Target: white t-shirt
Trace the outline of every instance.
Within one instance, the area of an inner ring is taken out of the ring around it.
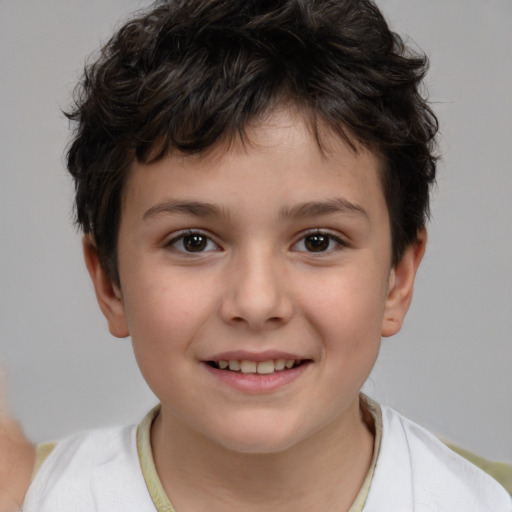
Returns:
[[[426,430],[405,418],[390,408],[370,402],[370,410],[374,418],[376,429],[376,441],[373,462],[361,491],[349,512],[512,512],[512,500],[506,491],[492,478],[453,452]],[[59,442],[40,469],[29,490],[23,508],[25,512],[175,512],[158,478],[151,453],[150,426],[159,409],[154,409],[138,427],[134,426],[99,430],[77,434]]]

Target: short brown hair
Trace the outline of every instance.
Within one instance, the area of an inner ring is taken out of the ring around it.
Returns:
[[[436,162],[434,139],[438,127],[437,120],[419,90],[427,68],[427,58],[410,51],[398,35],[390,31],[382,15],[373,2],[364,0],[160,0],[120,28],[103,48],[98,59],[87,66],[76,90],[74,109],[66,115],[77,124],[67,157],[68,169],[75,179],[77,221],[85,233],[92,233],[102,263],[110,277],[118,283],[116,250],[123,184],[133,161],[148,162],[161,158],[174,148],[189,153],[199,152],[226,138],[243,135],[248,122],[268,111],[284,100],[298,106],[314,127],[321,121],[343,137],[350,136],[379,155],[383,164],[383,186],[391,221],[393,262],[400,260],[406,247],[415,241],[429,214],[429,190],[435,179]]]

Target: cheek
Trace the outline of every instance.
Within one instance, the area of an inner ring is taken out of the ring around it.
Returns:
[[[356,352],[363,353],[367,351],[374,352],[380,344],[380,335],[386,296],[383,280],[374,275],[362,271],[329,276],[316,282],[314,286],[304,287],[301,299],[305,313],[311,326],[319,332],[325,344],[325,349],[331,351]]]
[[[179,280],[166,281],[158,279],[158,282],[149,282],[139,287],[127,296],[126,307],[134,354],[140,370],[146,382],[160,400],[181,402],[182,386],[193,373],[197,363],[194,354],[194,341],[203,329],[204,321],[204,298],[193,292]]]
[[[125,303],[128,323],[133,342],[135,352],[138,359],[147,359],[170,358],[177,350],[186,351],[193,341],[204,327],[214,306],[212,294],[206,281],[199,283],[175,272],[171,273],[164,270],[152,272],[148,278],[142,279],[133,274],[132,281],[138,285],[127,292]]]

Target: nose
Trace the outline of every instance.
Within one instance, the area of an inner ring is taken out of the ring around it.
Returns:
[[[276,258],[262,250],[255,249],[235,258],[227,270],[220,312],[222,318],[226,323],[244,325],[254,330],[277,327],[287,323],[293,315],[293,304],[287,284],[286,273],[281,262]]]

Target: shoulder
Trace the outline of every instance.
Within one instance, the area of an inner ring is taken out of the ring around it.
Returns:
[[[146,488],[139,462],[136,439],[137,426],[127,426],[89,431],[76,434],[57,443],[55,447],[40,468],[29,489],[23,510],[27,512],[43,510],[47,511],[71,510],[75,512],[108,511],[120,511],[141,504],[139,510],[155,510],[149,507],[152,503]]]
[[[376,468],[365,511],[382,510],[394,510],[394,512],[413,510],[418,512],[463,510],[467,512],[512,512],[512,502],[507,492],[491,477],[455,453],[438,440],[435,436],[422,427],[404,417],[389,407],[382,406],[382,440]]]

